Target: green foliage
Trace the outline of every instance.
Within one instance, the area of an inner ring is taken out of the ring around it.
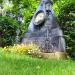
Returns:
[[[35,10],[36,10],[37,7],[39,3],[39,0],[34,1],[36,0],[12,0],[13,2],[13,6],[14,10],[13,8],[12,13],[17,14],[18,14],[19,11],[22,15],[24,20],[24,25],[25,23],[26,28],[28,28],[28,26],[33,15]]]
[[[2,46],[7,45],[13,44],[15,40],[16,35],[16,31],[18,24],[16,20],[13,20],[13,19],[6,16],[4,17],[0,17],[0,43]]]
[[[0,4],[4,1],[0,0]]]
[[[63,31],[64,31],[64,35],[66,42],[67,47],[66,48],[68,53],[72,55],[73,52],[75,52],[74,48],[75,50],[75,1],[73,0],[63,0],[61,1],[59,0],[54,4],[53,9],[55,10],[57,18],[58,18],[58,21]],[[56,10],[56,8],[57,8],[57,9]]]
[[[25,34],[25,32],[27,31],[28,28],[28,26],[33,15],[35,13],[33,13],[36,8],[38,3],[38,0],[37,0],[37,2],[35,0],[30,0],[29,1],[28,0],[26,1],[26,0],[20,0],[18,1],[18,0],[13,0],[13,5],[11,9],[9,6],[7,7],[5,6],[5,4],[4,4],[4,8],[3,9],[6,8],[5,10],[13,13],[14,15],[18,16],[18,13],[20,13],[23,16],[23,20],[24,22],[21,24],[20,29],[21,31],[19,36],[20,36],[20,42]],[[1,37],[5,38],[5,39],[3,39],[3,41],[1,41],[4,46],[5,44],[8,45],[8,43],[4,43],[5,41],[7,41],[8,39],[6,39],[6,38],[9,38],[9,36],[11,37],[17,38],[15,37],[16,36],[16,33],[15,32],[16,32],[16,30],[17,28],[15,27],[16,29],[13,28],[12,30],[14,31],[14,33],[13,33],[12,35],[9,35],[8,32],[5,33],[10,36],[3,35],[3,36],[1,35]],[[12,22],[15,19],[7,18],[8,21],[7,22],[6,21],[2,21],[3,18],[2,17],[0,18],[1,20],[0,22],[1,22],[1,25],[0,26],[3,26],[4,25],[4,23],[7,23],[6,25],[9,27],[11,27],[9,26],[9,23],[12,23],[12,24],[10,24],[10,25],[14,25],[14,22]],[[18,26],[18,23],[15,25]],[[14,43],[14,40],[13,39],[10,39],[13,40]],[[15,36],[13,34],[15,33]],[[11,44],[12,42],[9,43]],[[3,24],[2,22],[4,22]],[[2,38],[0,40],[2,40]],[[8,22],[9,21],[9,23]],[[1,33],[3,33],[1,32]],[[10,0],[11,1],[11,0]],[[34,4],[33,3],[34,3]],[[9,8],[9,9],[8,9]],[[2,28],[2,27],[1,27]],[[0,29],[1,30],[1,29]],[[12,35],[13,35],[13,36]],[[4,41],[4,42],[3,41]],[[3,43],[4,43],[4,44]]]

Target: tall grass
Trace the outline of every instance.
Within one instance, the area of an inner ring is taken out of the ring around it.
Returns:
[[[0,52],[0,75],[75,75],[75,61],[68,59],[70,60],[56,60],[52,59],[54,60],[50,59],[52,60],[48,59],[43,59],[33,58],[26,55],[21,55],[9,54],[5,54]]]

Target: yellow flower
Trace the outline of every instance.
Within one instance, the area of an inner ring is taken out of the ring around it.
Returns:
[[[36,45],[31,43],[32,44],[16,44],[18,45],[14,44],[13,46],[8,46],[4,47],[3,51],[4,49],[4,52],[11,52],[15,53],[24,54],[29,53],[27,54],[34,53],[35,53],[35,51],[39,50],[39,46]]]
[[[3,50],[5,53],[8,52],[8,48],[6,47],[4,47]]]

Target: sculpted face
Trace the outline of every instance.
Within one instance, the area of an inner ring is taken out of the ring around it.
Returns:
[[[35,22],[34,20],[35,24],[35,25],[39,25],[40,24],[44,21],[45,17],[45,14],[42,12],[41,12],[37,14],[35,18]]]

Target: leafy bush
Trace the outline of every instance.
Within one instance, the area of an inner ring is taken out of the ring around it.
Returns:
[[[17,21],[13,19],[6,16],[4,17],[0,17],[0,45],[2,46],[6,45],[10,45],[14,43],[16,35],[16,30],[18,25]]]
[[[64,32],[64,36],[66,41],[66,49],[69,54],[73,56],[72,53],[74,52],[75,54],[75,49],[74,51],[75,47],[75,1],[73,0],[66,0],[60,1],[58,0],[53,7],[56,13],[56,15],[58,19],[59,24]],[[57,9],[56,10],[56,8],[57,8]]]
[[[35,9],[36,9],[39,2],[39,0],[34,1],[36,0],[31,0],[27,1],[21,0],[17,1],[19,0],[14,1],[16,0],[9,0],[13,2],[13,8],[12,6],[11,11],[9,10],[5,10],[17,16],[20,15],[24,16],[23,17],[23,21],[25,21],[21,24],[20,29],[21,31],[19,37],[20,35],[20,43],[23,38],[25,34],[25,31],[26,33],[31,19],[34,13]],[[9,45],[13,44],[15,42],[16,34],[16,32],[15,34],[18,25],[17,21],[11,18],[4,16],[6,17],[1,17],[0,20],[0,29],[1,27],[0,32],[1,30],[0,35],[1,33],[0,42],[1,40],[0,45],[0,46]],[[4,29],[5,31],[6,32],[1,31]],[[7,30],[6,28],[7,26]],[[4,28],[3,27],[4,25]]]

